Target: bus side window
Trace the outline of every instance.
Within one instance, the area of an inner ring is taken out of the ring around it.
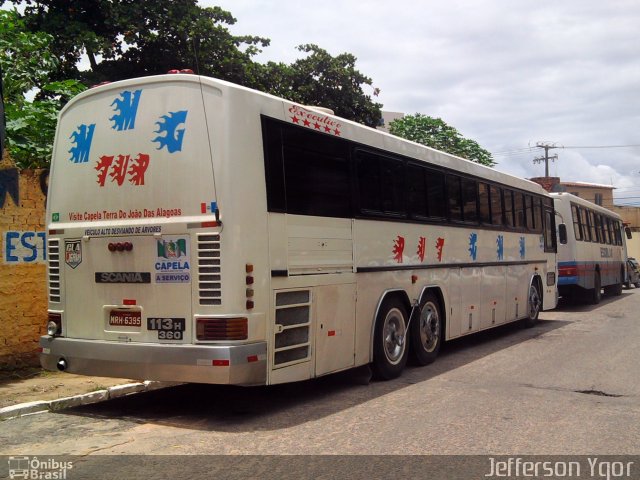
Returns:
[[[478,183],[478,188],[479,210],[480,222],[484,224],[491,224],[491,213],[490,190],[488,184],[481,182]]]
[[[553,200],[543,200],[544,217],[544,246],[545,252],[557,252],[557,248],[555,232],[555,215],[553,205]]]
[[[574,204],[571,205],[572,219],[572,223],[573,221],[575,240],[583,240],[582,230],[580,222],[580,214],[579,207]]]
[[[406,216],[404,204],[405,178],[404,163],[400,160],[388,157],[371,152],[358,151],[356,152],[357,164],[357,174],[360,196],[360,208],[385,215]]]
[[[525,209],[526,225],[529,231],[535,231],[535,227],[533,215],[533,198],[529,195],[524,195],[525,205]]]
[[[586,210],[589,215],[589,225],[591,225],[591,241],[594,242],[598,242],[598,228],[596,225],[596,220],[595,216],[591,210]]]
[[[448,197],[449,217],[451,221],[462,221],[462,209],[460,177],[453,175],[446,175],[447,197]]]
[[[413,217],[428,217],[428,207],[427,186],[425,176],[425,168],[417,165],[413,165],[409,164],[407,168],[408,204],[408,212]]]
[[[543,233],[543,223],[542,218],[543,214],[542,205],[542,200],[539,198],[533,198],[534,217],[535,231],[537,233]]]
[[[515,203],[514,201],[515,211],[515,224],[516,228],[526,228],[525,208],[524,199],[524,195],[520,193],[515,193],[514,197]]]
[[[478,189],[477,182],[474,180],[463,178],[461,180],[463,204],[463,219],[465,222],[478,223]]]
[[[584,208],[581,208],[580,211],[583,236],[585,241],[591,241],[591,230],[589,222],[588,210]]]
[[[503,217],[502,198],[501,189],[498,187],[492,185],[490,188],[491,214],[491,223],[494,225],[503,225]]]
[[[504,189],[504,207],[505,221],[505,225],[509,227],[515,227],[513,200],[514,192],[508,189]]]
[[[443,173],[429,169],[425,169],[425,177],[427,185],[427,194],[428,216],[432,218],[444,219],[446,217],[445,186],[444,187],[445,177]]]

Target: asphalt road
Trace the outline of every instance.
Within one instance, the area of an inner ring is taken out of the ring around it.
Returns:
[[[402,454],[452,455],[457,454],[501,455],[640,454],[640,290],[632,289],[615,298],[604,297],[599,306],[568,305],[551,312],[543,312],[537,326],[529,330],[515,324],[445,344],[437,361],[429,367],[409,367],[397,381],[362,383],[355,372],[330,376],[319,380],[272,387],[246,388],[203,385],[183,385],[88,406],[10,420],[0,423],[0,455],[241,454],[354,454],[361,455]]]

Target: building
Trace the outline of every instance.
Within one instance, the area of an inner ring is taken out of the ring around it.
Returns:
[[[388,127],[390,123],[394,120],[399,119],[404,117],[404,113],[396,112],[382,111],[382,118],[380,124],[377,129],[384,131],[388,133],[389,129]]]

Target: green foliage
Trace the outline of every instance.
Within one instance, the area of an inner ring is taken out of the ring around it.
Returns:
[[[53,70],[57,67],[58,61],[48,48],[51,36],[42,32],[32,33],[26,31],[25,23],[16,11],[0,11],[0,63],[4,77],[4,82],[7,147],[10,156],[19,168],[45,168],[49,166],[58,112],[69,99],[85,89],[84,85],[75,80],[48,82]],[[35,95],[34,89],[41,91],[35,100],[29,102],[28,97]]]
[[[51,71],[57,67],[57,61],[55,57],[48,49],[48,45],[52,40],[51,36],[43,32],[33,33],[27,32],[25,23],[17,11],[0,10],[0,66],[3,73],[4,95],[6,101],[19,106],[25,102],[24,94],[34,88],[38,88],[47,82]]]
[[[211,76],[270,93],[298,102],[332,108],[340,116],[372,126],[377,125],[381,116],[379,105],[362,91],[362,85],[371,85],[371,80],[355,69],[355,56],[345,53],[334,57],[315,45],[304,45],[298,48],[307,55],[290,65],[272,62],[261,64],[253,60],[256,54],[269,45],[269,39],[257,36],[235,36],[227,29],[237,21],[230,13],[218,7],[204,8],[197,5],[197,0],[86,0],[73,2],[69,0],[14,0],[24,5],[28,26],[34,32],[47,32],[54,37],[51,48],[59,63],[52,79],[77,78],[88,84],[166,73],[170,69],[190,68],[203,75]],[[89,58],[90,70],[78,71],[78,62],[84,52]]]
[[[355,69],[356,57],[347,53],[343,53],[335,57],[331,56],[327,51],[314,44],[306,44],[298,47],[299,50],[310,55],[296,61],[289,67],[290,79],[289,90],[285,96],[291,100],[304,104],[315,105],[330,108],[338,115],[344,118],[352,119],[373,127],[378,125],[381,118],[381,104],[373,102],[370,96],[364,94],[362,85],[372,85],[372,80]]]
[[[394,135],[476,162],[490,167],[495,165],[491,153],[480,146],[477,142],[463,137],[455,128],[450,126],[441,119],[416,113],[415,115],[408,115],[390,122],[389,131]]]

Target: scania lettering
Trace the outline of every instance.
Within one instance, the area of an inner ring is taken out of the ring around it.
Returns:
[[[96,283],[150,283],[150,273],[128,272],[96,272],[95,277]]]
[[[151,380],[246,385],[269,385],[308,379],[369,364],[379,379],[401,376],[409,355],[421,366],[434,361],[443,342],[514,321],[533,326],[541,310],[556,307],[555,221],[552,198],[538,185],[338,117],[326,109],[305,106],[216,79],[186,74],[170,74],[110,83],[84,92],[69,102],[60,113],[50,175],[47,216],[49,316],[46,335],[41,338],[41,364],[50,371],[60,367],[71,373]]]

